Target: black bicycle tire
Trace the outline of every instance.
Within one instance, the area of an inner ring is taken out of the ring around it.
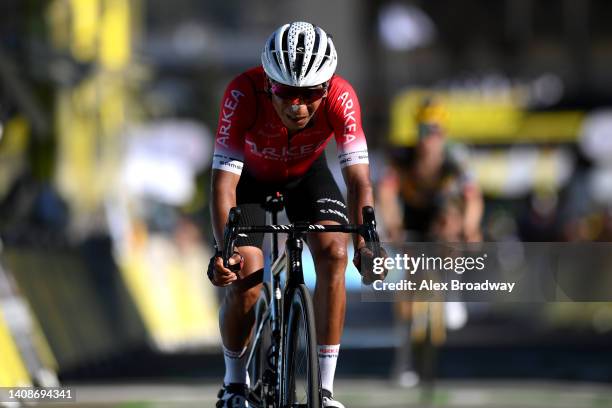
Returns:
[[[282,406],[292,406],[295,388],[295,384],[292,380],[291,370],[294,365],[294,355],[299,327],[301,326],[299,319],[303,319],[306,337],[307,369],[307,376],[308,408],[320,408],[321,401],[319,369],[316,340],[316,331],[314,317],[314,310],[311,297],[306,285],[300,284],[290,293],[287,299],[288,303],[286,308],[287,314],[284,326],[282,366],[281,393]]]
[[[271,291],[269,282],[265,282],[262,286],[258,299],[255,305],[255,321],[251,347],[250,345],[249,353],[253,352],[253,357],[247,368],[250,378],[251,387],[253,388],[257,385],[258,381],[263,380],[263,375],[268,357],[267,354],[268,349],[271,344],[271,339],[272,331],[269,322],[264,327],[260,337],[256,338],[256,331],[269,308],[269,304]],[[258,398],[262,398],[264,395],[257,395]],[[255,349],[254,353],[252,349]]]

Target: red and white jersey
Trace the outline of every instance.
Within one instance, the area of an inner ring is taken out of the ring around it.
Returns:
[[[342,167],[369,162],[366,140],[362,127],[359,101],[351,85],[340,76],[334,75],[330,81],[327,95],[306,127],[289,137],[288,131],[278,116],[266,91],[266,78],[262,66],[248,70],[235,78],[226,89],[222,102],[214,149],[213,168],[240,174],[245,164],[250,173],[259,180],[269,182],[280,182],[303,175],[311,165],[323,152],[330,139],[334,136],[336,141],[339,161]]]

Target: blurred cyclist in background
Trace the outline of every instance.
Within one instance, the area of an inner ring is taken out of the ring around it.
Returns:
[[[480,223],[483,210],[483,199],[477,184],[473,181],[459,159],[458,148],[447,143],[446,130],[448,114],[444,106],[434,99],[426,98],[418,109],[414,119],[418,128],[418,139],[415,148],[394,148],[391,152],[391,164],[386,170],[378,186],[379,206],[383,223],[389,239],[400,241],[406,238],[416,241],[425,241],[435,213],[436,201],[446,190],[459,188],[465,203],[462,241],[476,242],[481,239]]]
[[[241,224],[265,225],[265,213],[262,207],[266,197],[280,191],[284,194],[287,214],[291,222],[304,221],[322,224],[362,223],[361,207],[373,205],[373,194],[370,182],[367,146],[361,123],[360,104],[352,86],[343,78],[335,74],[337,55],[332,39],[320,28],[302,21],[280,26],[269,38],[262,53],[262,65],[240,74],[229,85],[224,95],[216,137],[212,177],[212,216],[214,233],[218,246],[223,244],[223,231],[230,208],[238,205],[242,210]],[[262,233],[239,237],[232,262],[243,264],[238,274],[224,267],[219,252],[211,261],[209,277],[215,285],[227,287],[220,313],[220,323],[225,359],[226,372],[217,407],[247,407],[249,385],[246,366],[246,352],[254,322],[254,305],[258,298],[263,274]],[[316,266],[317,281],[313,300],[315,311],[323,407],[343,407],[333,396],[333,381],[343,328],[346,302],[345,279],[348,237],[343,233],[309,234],[307,241]],[[347,190],[347,205],[326,163],[324,148],[334,136]],[[354,235],[355,265],[361,272],[362,257],[371,256],[362,237]]]
[[[448,114],[441,102],[427,97],[418,108],[415,117],[415,124],[418,128],[418,137],[416,146],[412,148],[396,148],[391,151],[391,165],[387,167],[378,185],[377,194],[382,223],[388,240],[398,243],[405,241],[450,242],[476,242],[481,240],[480,224],[483,211],[483,200],[479,188],[464,169],[454,146],[447,143],[446,132]],[[412,342],[424,342],[427,335],[434,345],[440,345],[445,337],[444,316],[450,317],[446,324],[452,326],[458,326],[466,322],[466,311],[463,303],[430,304],[399,300],[395,304],[396,319],[399,325],[402,339],[398,348],[392,377],[402,386],[412,386],[418,383],[419,377],[414,368],[412,352]],[[413,318],[418,326],[413,327]]]

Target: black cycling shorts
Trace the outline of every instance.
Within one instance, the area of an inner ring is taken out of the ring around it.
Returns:
[[[267,197],[271,196],[278,192],[283,194],[286,213],[291,223],[302,221],[314,223],[322,221],[334,221],[340,224],[348,224],[346,204],[327,164],[323,153],[312,165],[303,176],[280,184],[269,184],[260,182],[250,175],[245,165],[237,187],[237,204],[243,213],[239,225],[266,225],[266,213],[263,206]],[[262,248],[264,234],[248,234],[237,239],[236,246],[253,246]]]

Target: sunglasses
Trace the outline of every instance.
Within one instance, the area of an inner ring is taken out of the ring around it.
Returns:
[[[284,100],[292,100],[299,99],[307,104],[312,103],[324,97],[327,90],[327,86],[319,87],[294,87],[274,82],[272,82],[270,89],[272,94]]]
[[[437,135],[442,133],[442,127],[437,124],[425,123],[419,124],[418,131],[419,140],[423,140],[435,134]]]

